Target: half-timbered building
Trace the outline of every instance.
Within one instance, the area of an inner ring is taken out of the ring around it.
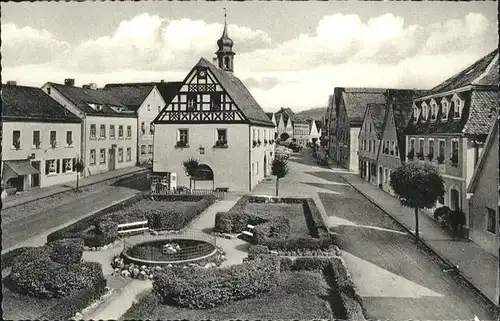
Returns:
[[[193,188],[200,189],[226,188],[237,191],[251,191],[262,179],[271,174],[271,164],[274,153],[274,145],[269,142],[274,139],[275,126],[241,81],[233,75],[234,61],[233,42],[228,36],[226,23],[223,34],[217,43],[219,48],[216,59],[217,67],[202,57],[187,75],[180,89],[166,105],[155,120],[153,171],[157,180],[163,180],[170,189],[181,186],[190,186],[190,179],[194,181]],[[194,177],[188,177],[182,163],[192,158],[199,162],[198,174]]]

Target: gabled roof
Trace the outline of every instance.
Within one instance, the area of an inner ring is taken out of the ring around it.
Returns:
[[[181,88],[183,84],[183,82],[182,81],[172,82],[165,82],[161,81],[163,82],[153,82],[150,84],[156,85],[162,97],[166,104],[169,104],[173,98]]]
[[[342,96],[348,117],[352,121],[362,122],[366,108],[369,103],[382,104],[386,104],[386,98],[384,94],[386,93],[387,89],[375,88],[342,88]]]
[[[308,122],[306,118],[304,117],[302,117],[294,114],[290,116],[290,118],[292,121],[292,123],[307,124],[308,124]]]
[[[498,49],[496,49],[473,64],[423,94],[421,98],[422,98],[436,94],[446,92],[468,86],[469,85],[498,86],[499,80]]]
[[[269,118],[270,119],[272,120],[272,118],[274,114],[275,113],[270,112],[266,112],[266,114]]]
[[[499,124],[498,117],[494,117],[495,121],[491,128],[487,138],[484,145],[484,148],[480,156],[475,169],[472,177],[467,191],[469,193],[474,193],[479,179],[483,170],[486,161],[489,155],[493,155],[492,153],[498,154],[498,150],[491,150],[495,139],[498,143],[499,136],[498,135]],[[496,171],[490,174],[498,175]]]
[[[367,113],[369,110],[371,117],[372,121],[374,125],[377,136],[380,139],[382,135],[383,127],[384,123],[384,119],[386,115],[386,104],[368,104],[367,107]]]
[[[208,68],[214,75],[241,111],[250,122],[255,125],[274,126],[274,125],[267,115],[248,90],[240,80],[230,72],[225,71],[217,67],[202,57],[196,65],[197,66],[202,66]]]
[[[155,87],[153,84],[147,83],[124,83],[120,84],[116,83],[114,84],[109,84],[105,85],[104,89],[112,94],[113,96],[130,110],[136,111],[142,104],[147,97]]]
[[[283,117],[283,122],[284,120],[285,124],[287,123],[289,118],[294,115],[294,112],[289,108],[285,108],[281,107],[280,110],[279,110],[275,113],[277,118],[281,116]]]
[[[129,117],[132,115],[128,113],[120,113],[112,109],[110,106],[116,107],[120,107],[126,110],[128,108],[124,105],[109,92],[103,89],[93,89],[70,86],[49,82],[51,86],[74,104],[78,108],[83,112],[90,115],[116,116],[119,117]],[[102,105],[102,110],[98,111],[92,108],[89,104],[97,104]]]
[[[41,121],[50,122],[66,122],[77,123],[81,122],[80,118],[70,112],[55,100],[39,88],[33,87],[14,85],[2,85],[1,93],[2,103],[2,120],[9,120]]]

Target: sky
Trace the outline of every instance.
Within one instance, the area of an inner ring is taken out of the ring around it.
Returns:
[[[464,2],[359,2],[355,1],[265,2],[186,1],[178,2],[153,1],[135,2],[8,2],[1,5],[2,81],[15,80],[19,85],[41,86],[48,81],[63,83],[65,78],[74,78],[77,86],[93,82],[100,86],[114,82],[181,81],[202,56],[211,61],[217,48],[216,43],[222,32],[226,7],[229,36],[234,40],[234,72],[245,84],[265,111],[274,111],[282,107],[289,107],[296,111],[326,106],[334,87],[366,87],[430,89],[495,49],[498,42],[497,3],[480,1]]]

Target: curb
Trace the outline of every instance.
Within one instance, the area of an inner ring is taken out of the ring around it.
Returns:
[[[2,210],[5,210],[17,207],[17,206],[21,206],[32,202],[46,198],[64,193],[73,190],[70,188],[63,190],[52,194],[40,197],[35,198],[18,204],[12,205],[2,206]],[[136,174],[141,173],[139,172],[147,171],[147,169],[139,169],[139,170],[121,175],[101,180],[84,185],[80,185],[79,187],[81,188],[94,185],[110,180],[118,178],[122,178]]]
[[[412,230],[404,223],[378,205],[373,199],[364,193],[353,185],[346,179],[341,175],[339,175],[343,180],[367,199],[371,203],[387,215],[405,230],[414,238],[416,238]],[[487,303],[492,306],[495,311],[500,312],[500,307],[494,302],[485,294],[474,284],[470,281],[468,277],[463,274],[459,269],[456,269],[457,275],[468,285]],[[419,242],[425,246],[425,248],[431,252],[444,263],[453,267],[456,264],[454,264],[431,247],[429,243],[423,239],[419,237]]]

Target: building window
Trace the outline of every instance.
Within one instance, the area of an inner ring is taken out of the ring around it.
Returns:
[[[96,163],[96,151],[95,149],[91,149],[90,152],[90,163],[91,165],[95,165]]]
[[[182,142],[187,145],[189,144],[189,140],[188,129],[179,129],[178,132],[178,141],[181,142]]]
[[[110,125],[110,130],[109,135],[111,139],[114,139],[115,137],[115,125]]]
[[[486,230],[491,233],[495,234],[496,232],[496,213],[494,209],[487,207],[486,206],[487,212],[487,223]]]
[[[101,138],[105,139],[106,137],[106,127],[103,123],[101,126],[100,124],[100,138]]]
[[[146,145],[141,145],[141,155],[146,155]]]
[[[457,96],[455,96],[453,100],[453,117],[456,118],[460,118],[461,106],[461,99]]]
[[[391,147],[390,154],[393,155],[395,154],[396,145],[394,140],[392,141],[391,142]]]
[[[131,147],[127,148],[127,154],[126,158],[127,156],[126,160],[128,161],[131,161],[132,158],[131,153],[131,148],[129,148]]]
[[[187,109],[190,110],[194,110],[196,109],[197,101],[197,94],[195,93],[188,93],[187,96]]]
[[[437,156],[444,157],[445,157],[446,144],[445,140],[439,140],[439,155]]]
[[[153,154],[153,145],[148,145],[148,154]]]
[[[132,126],[128,125],[127,128],[127,138],[131,138],[132,134]]]
[[[386,167],[384,170],[384,182],[387,183],[388,179],[388,170]]]
[[[57,132],[55,131],[50,131],[50,144],[52,145],[56,145],[57,143]]]
[[[448,118],[449,106],[449,102],[445,99],[443,99],[442,104],[442,118],[443,120],[447,120]]]
[[[67,172],[71,172],[73,171],[72,166],[73,160],[70,158],[65,158],[67,159],[63,159],[63,166],[62,171],[63,173]]]
[[[150,134],[153,135],[155,131],[155,127],[153,122],[150,122],[149,129],[150,127]]]
[[[123,148],[120,147],[118,150],[118,162],[123,162]]]
[[[67,131],[66,134],[66,142],[67,146],[71,146],[73,145],[72,132],[73,131]]]
[[[418,119],[418,107],[414,105],[413,108],[413,116],[415,123]]]
[[[147,110],[150,111],[151,111],[151,107],[149,103],[147,106]]]
[[[95,124],[91,124],[90,127],[90,138],[95,139],[96,137],[96,126]]]
[[[118,134],[119,138],[123,138],[124,137],[123,126],[124,125],[119,125],[118,130]]]
[[[428,144],[428,155],[434,155],[434,141],[433,139],[429,139]]]
[[[419,140],[419,154],[420,152],[423,156],[424,150],[424,140],[425,139],[421,138]]]
[[[222,142],[228,143],[227,142],[227,129],[217,129],[217,141]]]
[[[144,120],[142,123],[141,121],[141,134],[144,135],[146,131],[145,124]]]
[[[34,131],[33,132],[33,139],[32,143],[33,147],[37,148],[39,147],[41,142],[40,137],[40,131],[38,130]]]
[[[51,95],[51,88],[49,88],[51,87],[47,88],[47,94],[50,95]]]
[[[100,149],[100,164],[105,164],[106,162],[106,149]]]
[[[217,111],[221,110],[221,94],[217,93],[212,93],[210,96],[211,111],[212,110]]]
[[[415,138],[410,138],[410,152],[411,150],[415,151]]]
[[[57,172],[57,168],[56,167],[57,163],[55,159],[51,159],[46,161],[46,174],[52,174]]]

